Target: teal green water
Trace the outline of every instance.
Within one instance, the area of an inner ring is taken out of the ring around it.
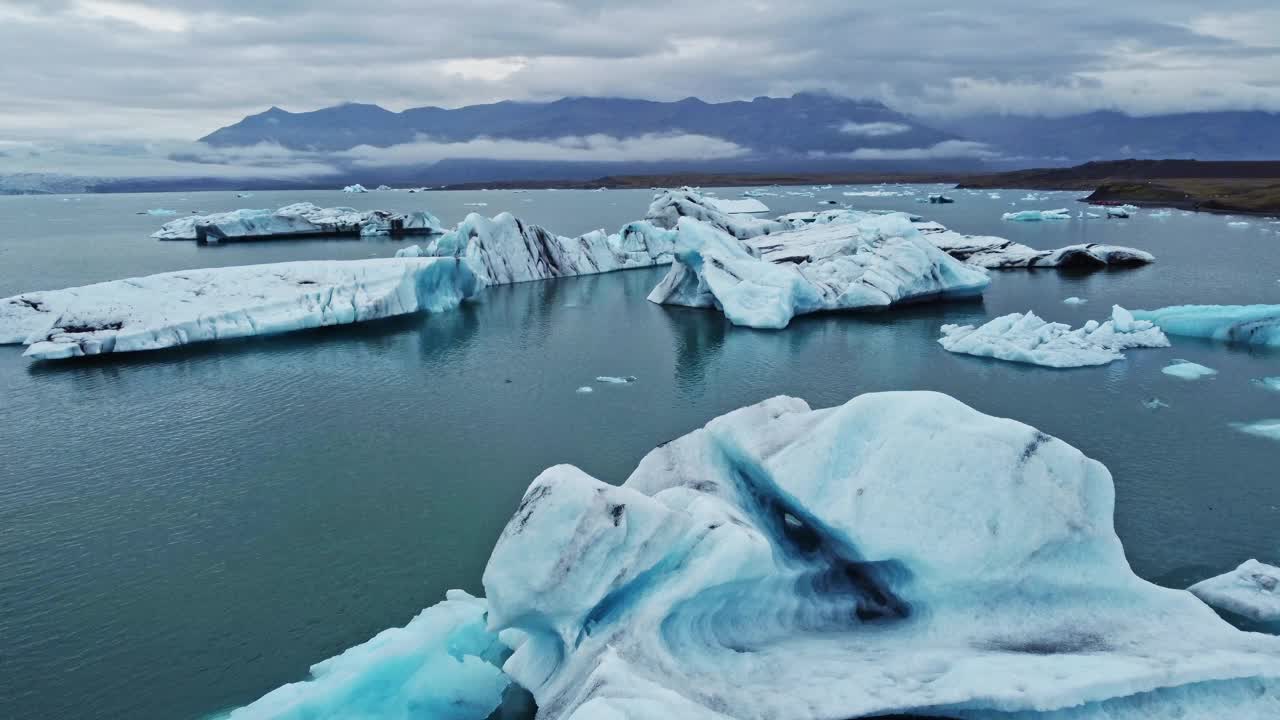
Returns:
[[[999,272],[981,303],[918,306],[895,312],[804,317],[780,333],[732,328],[715,312],[655,306],[643,299],[665,271],[658,269],[496,288],[454,313],[58,365],[31,365],[14,346],[0,351],[0,718],[194,718],[251,700],[277,685],[304,678],[308,666],[409,618],[454,586],[476,592],[488,551],[527,484],[546,466],[568,461],[603,479],[620,483],[644,452],[729,410],[780,393],[825,407],[867,391],[926,388],[947,392],[987,413],[1018,418],[1066,440],[1110,467],[1117,485],[1117,526],[1136,572],[1176,587],[1255,557],[1280,561],[1280,486],[1275,479],[1280,443],[1239,433],[1228,423],[1280,416],[1280,396],[1251,384],[1253,378],[1280,374],[1280,353],[1175,338],[1172,350],[1130,351],[1128,360],[1102,368],[1059,371],[948,354],[936,342],[939,325],[1028,310],[1072,324],[1106,316],[1113,301],[1136,308],[1183,302],[1280,302],[1280,239],[1263,220],[1235,230],[1222,217],[1178,215],[1109,222],[1013,225],[998,219],[1023,192],[1006,191],[1000,201],[961,193],[955,206],[919,206],[904,198],[843,198],[838,189],[819,196],[922,212],[964,232],[1001,234],[1041,248],[1083,241],[1136,245],[1157,254],[1157,264],[1133,271],[1077,275],[1042,272]],[[0,296],[174,269],[295,259],[387,256],[401,244],[387,241],[309,241],[201,247],[146,238],[163,219],[132,214],[153,207],[209,211],[301,201],[430,209],[451,224],[469,210],[509,210],[564,234],[617,225],[643,215],[649,192],[563,192],[402,194],[260,193],[245,201],[228,194],[0,198]],[[1175,356],[1220,370],[1212,380],[1184,383],[1159,372]],[[637,383],[574,393],[598,375],[636,375]],[[811,197],[768,198],[777,212],[816,208]],[[1153,413],[1141,403],[1153,396],[1171,405]],[[1069,205],[1062,195],[1026,208]],[[1072,294],[1090,299],[1083,307],[1061,305]]]

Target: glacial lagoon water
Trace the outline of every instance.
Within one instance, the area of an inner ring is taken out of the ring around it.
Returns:
[[[1025,191],[954,193],[954,205],[920,205],[908,197],[847,197],[839,187],[806,198],[784,188],[765,200],[776,213],[817,208],[823,199],[920,213],[965,233],[1002,235],[1038,248],[1092,241],[1135,246],[1158,255],[1151,267],[1102,273],[999,272],[982,302],[917,306],[897,311],[801,317],[780,333],[731,327],[719,313],[652,305],[644,297],[666,270],[656,269],[494,288],[454,313],[63,364],[30,364],[13,345],[0,350],[0,718],[202,718],[305,676],[309,665],[403,622],[456,586],[479,594],[481,572],[494,541],[530,480],[551,464],[570,462],[603,479],[620,483],[644,453],[728,410],[783,393],[826,407],[878,389],[932,389],[948,393],[984,412],[1016,418],[1066,440],[1111,468],[1117,488],[1116,524],[1136,573],[1178,588],[1253,558],[1280,561],[1280,443],[1234,430],[1230,423],[1280,417],[1280,396],[1250,381],[1280,374],[1280,352],[1174,337],[1171,349],[1130,351],[1127,360],[1100,368],[1060,371],[949,354],[936,343],[939,326],[1028,310],[1072,325],[1106,317],[1113,302],[1135,309],[1182,303],[1277,303],[1280,294],[1280,226],[1256,218],[1237,228],[1221,216],[1139,213],[1132,220],[1007,223],[999,215],[1015,209],[1080,208],[1071,192],[1022,203]],[[0,296],[178,269],[303,259],[385,257],[404,244],[387,240],[297,241],[203,247],[147,237],[165,218],[134,214],[152,208],[211,211],[299,202],[430,210],[450,225],[470,212],[510,211],[566,235],[642,217],[649,191],[476,192],[348,195],[327,191],[86,196],[0,197]],[[1160,372],[1175,357],[1218,369],[1215,377],[1188,383]],[[626,386],[595,383],[599,375],[636,375]],[[1169,405],[1155,411],[1143,405],[1154,397]]]

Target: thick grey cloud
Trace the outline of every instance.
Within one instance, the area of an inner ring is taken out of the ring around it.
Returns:
[[[1280,109],[1280,11],[1264,0],[1134,0],[1124,3],[1089,0],[946,2],[939,0],[900,0],[896,2],[744,0],[475,0],[446,2],[395,0],[362,5],[334,0],[148,0],[0,0],[0,103],[0,141],[46,139],[193,138],[274,104],[297,111],[355,99],[397,109],[428,104],[450,106],[504,99],[550,99],[566,95],[607,95],[675,99],[690,95],[717,100],[818,89],[885,100],[898,109],[927,114],[1007,112],[1060,114],[1102,108],[1142,113],[1210,109]]]

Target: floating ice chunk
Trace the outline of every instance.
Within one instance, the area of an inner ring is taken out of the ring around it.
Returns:
[[[499,668],[510,653],[495,634],[486,630],[485,601],[453,589],[446,600],[424,610],[402,628],[389,629],[339,655],[311,666],[311,679],[279,687],[250,705],[231,711],[224,720],[338,720],[342,718],[404,718],[417,717],[445,720],[482,720],[497,708],[510,681]]]
[[[1245,433],[1274,440],[1280,440],[1280,419],[1268,419],[1246,423],[1232,423],[1232,427]]]
[[[857,197],[900,197],[906,195],[904,192],[878,189],[873,190],[851,191],[846,191],[842,193],[844,196]]]
[[[645,216],[645,220],[658,228],[674,230],[681,218],[688,217],[701,221],[742,240],[789,229],[786,224],[778,221],[755,218],[748,216],[727,214],[715,207],[711,199],[697,193],[686,190],[681,191],[665,190],[656,195]]]
[[[741,242],[711,225],[687,217],[679,221],[675,263],[665,278],[648,297],[655,303],[718,308],[736,325],[773,329],[784,328],[795,315],[828,310],[884,307],[914,301],[979,296],[990,280],[983,270],[957,262],[924,239],[903,215],[868,216],[859,221],[817,224]]]
[[[676,232],[661,229],[642,221],[626,225],[615,235],[598,230],[573,238],[555,235],[539,226],[524,222],[509,213],[502,213],[490,219],[472,212],[454,229],[434,239],[421,249],[426,256],[462,257],[487,284],[504,284],[654,266],[670,263]]]
[[[734,412],[652,451],[620,488],[568,466],[551,467],[535,480],[498,541],[484,574],[490,627],[515,648],[503,670],[535,696],[543,720],[725,720],[729,718],[814,720],[904,714],[972,718],[1051,717],[1057,720],[1223,717],[1211,714],[1179,714],[1207,694],[1233,717],[1262,720],[1278,709],[1275,678],[1280,677],[1280,638],[1235,630],[1187,592],[1153,586],[1132,574],[1113,526],[1114,486],[1105,467],[1061,441],[1015,421],[989,417],[935,392],[865,394],[840,407],[813,411],[802,401],[781,396]]]
[[[934,204],[951,204],[956,201],[952,198],[943,194],[929,194],[927,197],[927,202]]]
[[[1074,268],[1133,267],[1154,262],[1154,256],[1147,252],[1128,247],[1097,244],[1082,244],[1068,246],[1054,250],[1039,250],[1001,237],[964,235],[948,229],[937,222],[918,223],[917,228],[927,239],[952,256],[967,263],[991,269],[1040,268]]]
[[[1236,228],[1246,228],[1250,226],[1250,223],[1245,221],[1232,221],[1227,223],[1228,226]]]
[[[1093,320],[1074,331],[1067,324],[1047,322],[1031,312],[1023,314],[1014,313],[994,319],[979,327],[968,325],[944,325],[939,342],[947,351],[1056,368],[1069,368],[1102,365],[1125,358],[1121,351],[1126,349],[1168,347],[1168,340],[1161,331],[1149,322],[1135,321],[1123,307],[1113,306],[1112,319],[1100,324]]]
[[[1167,218],[1172,216],[1172,212],[1167,209],[1160,209],[1152,212],[1148,214],[1148,217],[1153,218],[1158,218],[1162,219]]]
[[[177,214],[177,211],[170,209],[158,208],[156,209],[149,209],[145,211],[145,214],[151,216],[172,216]]]
[[[769,208],[762,202],[753,198],[735,199],[706,198],[707,202],[714,208],[725,214],[751,214],[768,212]]]
[[[1070,220],[1071,216],[1066,208],[1049,210],[1028,210],[1006,213],[1001,218],[1006,221],[1033,222],[1056,220]]]
[[[1114,206],[1106,208],[1106,216],[1110,218],[1127,219],[1131,217],[1131,212],[1125,207],[1119,207]]]
[[[376,191],[391,191],[395,189],[385,184],[380,184],[376,189]]]
[[[47,360],[116,352],[152,350],[204,341],[279,333],[302,329],[353,323],[423,311],[436,312],[451,309],[476,292],[480,282],[465,264],[451,259],[427,258],[353,260],[349,261],[307,261],[172,272],[55,291],[35,292],[0,300],[0,341],[27,343],[26,357]]]
[[[634,382],[638,379],[636,376],[598,376],[595,381],[608,384],[628,384]]]
[[[1064,304],[1075,305],[1085,304],[1089,300],[1078,297],[1073,296],[1065,299],[1063,301]]]
[[[1147,400],[1143,401],[1143,405],[1147,408],[1153,410],[1157,410],[1170,407],[1167,403],[1158,398],[1153,397]]]
[[[1216,375],[1217,371],[1202,365],[1181,359],[1175,359],[1168,365],[1162,369],[1162,373],[1185,380],[1196,380],[1205,377]]]
[[[394,257],[401,258],[409,258],[424,257],[425,253],[420,245],[416,245],[416,244],[397,250]]]
[[[1250,559],[1231,572],[1202,581],[1190,587],[1189,591],[1212,607],[1231,612],[1258,622],[1280,622],[1280,568]]]
[[[1266,377],[1253,380],[1253,383],[1258,385],[1262,388],[1276,392],[1280,392],[1280,376],[1274,376],[1272,377]]]
[[[242,193],[237,193],[236,197],[241,199],[246,198],[253,197],[253,193],[249,192]]]
[[[343,189],[343,192],[350,193],[368,193],[369,191],[363,186],[357,183],[357,184],[345,186]]]
[[[1002,197],[1000,193],[996,193],[992,192],[994,193],[988,193],[988,197],[991,199],[1001,199],[1001,196]]]
[[[1146,311],[1135,311],[1135,317],[1153,322],[1169,334],[1175,335],[1207,338],[1222,341],[1257,345],[1280,346],[1280,305],[1181,305]]]
[[[322,208],[310,203],[296,203],[274,211],[262,209],[244,209],[202,216],[183,217],[166,223],[152,237],[163,240],[190,240],[216,242],[236,240],[367,234],[429,234],[441,231],[440,221],[428,212],[402,214],[379,210],[363,212],[347,207]]]
[[[485,207],[489,204],[485,202],[472,202],[470,203],[464,203],[464,206],[477,207]]]
[[[595,390],[590,386],[581,386],[576,389],[577,393],[582,394],[591,393]]]

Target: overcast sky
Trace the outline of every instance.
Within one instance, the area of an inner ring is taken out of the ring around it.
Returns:
[[[721,0],[493,0],[352,2],[348,0],[173,0],[145,3],[122,0],[0,0],[0,140],[190,140],[272,105],[303,111],[351,99],[397,109],[425,105],[453,106],[504,99],[551,99],[566,95],[605,95],[668,99],[696,95],[712,101],[814,89],[881,99],[898,109],[923,113],[994,111],[1062,113],[1111,107],[1139,113],[1222,108],[1280,110],[1280,4],[1255,0],[995,1]]]

